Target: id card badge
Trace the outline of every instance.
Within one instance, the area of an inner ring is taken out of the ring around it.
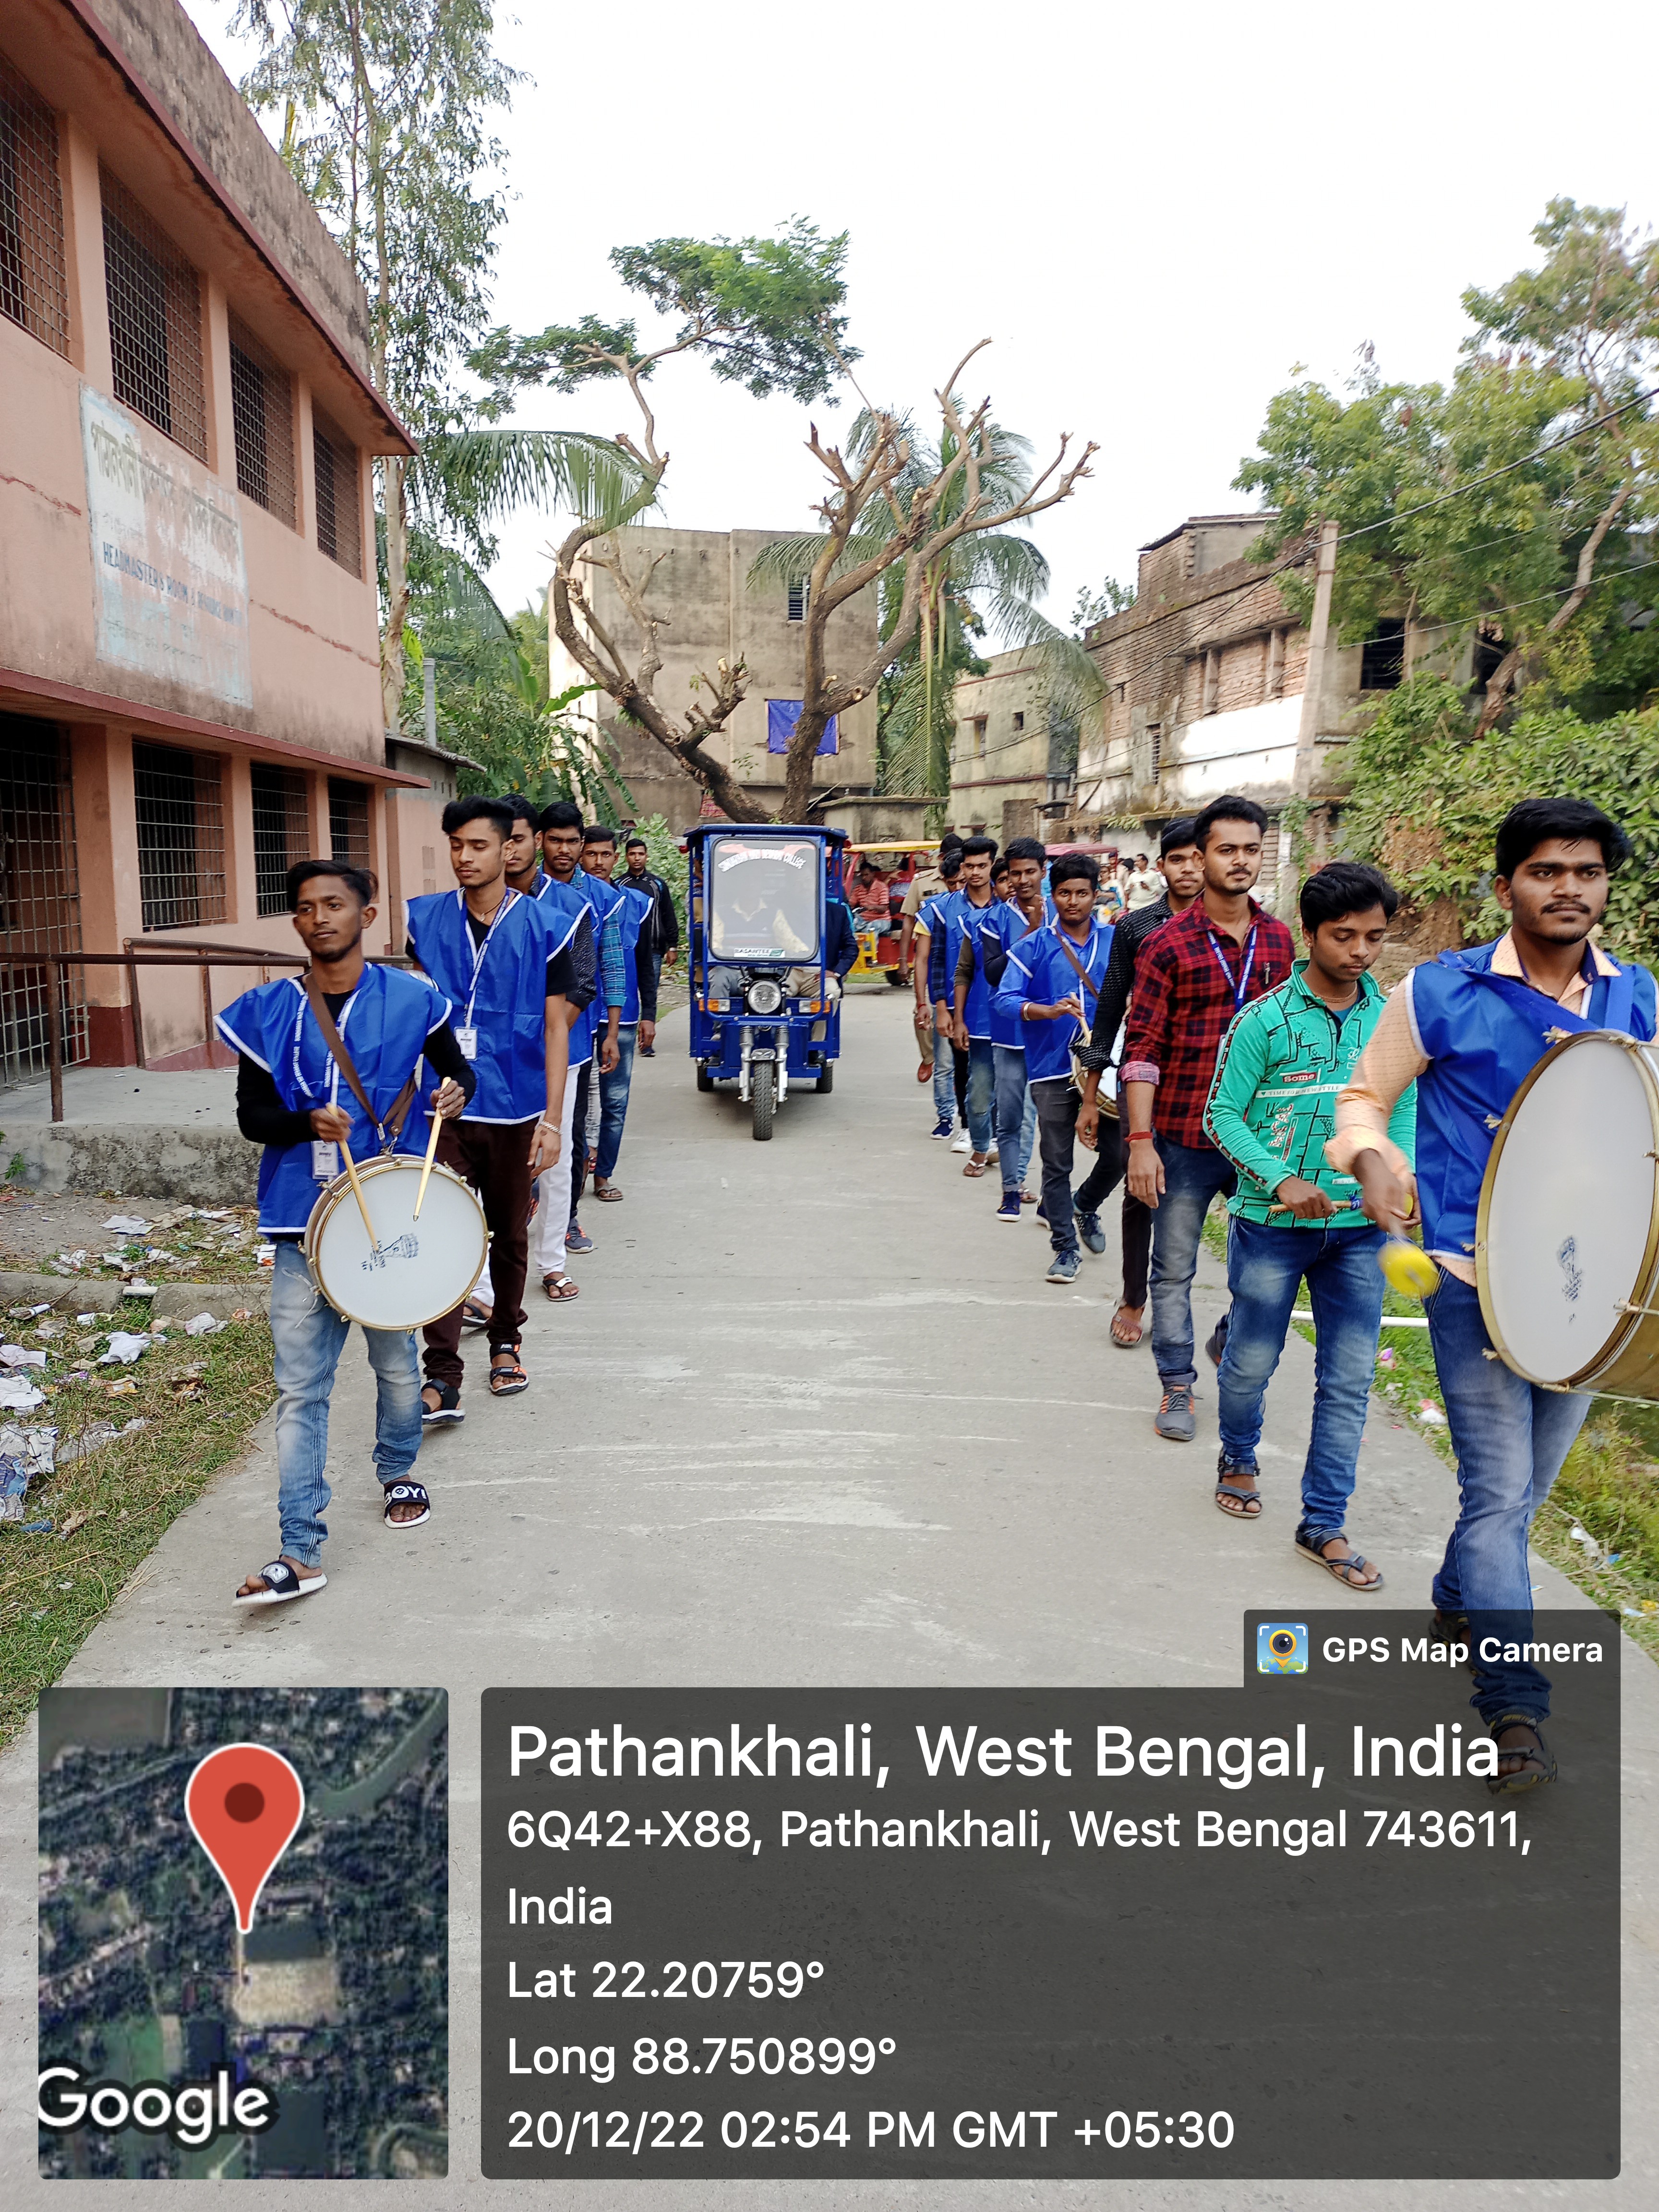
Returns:
[[[477,1054],[477,1030],[475,1025],[465,1024],[455,1027],[453,1033],[462,1055],[470,1062],[475,1061]]]
[[[338,1144],[332,1140],[313,1139],[312,1146],[313,1178],[321,1182],[331,1182],[341,1171]]]

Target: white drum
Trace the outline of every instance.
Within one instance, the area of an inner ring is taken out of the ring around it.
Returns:
[[[1497,1133],[1485,1176],[1478,1217],[1476,1267],[1482,1310],[1493,1345],[1510,1368],[1535,1383],[1659,1401],[1659,1187],[1656,1183],[1656,1153],[1659,1152],[1659,1057],[1653,1048],[1606,1030],[1573,1036],[1546,1054],[1519,1089]]]
[[[423,1164],[421,1157],[398,1153],[360,1164],[357,1172],[375,1237],[372,1246],[348,1176],[343,1174],[324,1188],[307,1222],[301,1246],[318,1289],[339,1314],[369,1328],[399,1331],[420,1327],[451,1311],[468,1293],[479,1274],[488,1246],[488,1227],[474,1192],[459,1175],[434,1164],[417,1222],[413,1214]]]

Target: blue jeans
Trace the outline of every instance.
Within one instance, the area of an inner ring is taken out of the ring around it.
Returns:
[[[1228,1279],[1232,1299],[1230,1329],[1219,1376],[1219,1431],[1224,1456],[1234,1466],[1253,1467],[1261,1431],[1267,1386],[1280,1358],[1298,1289],[1306,1279],[1316,1330],[1316,1380],[1310,1435],[1302,1480],[1302,1518],[1304,1528],[1327,1537],[1340,1534],[1352,1493],[1373,1376],[1385,1285],[1376,1259],[1386,1239],[1377,1228],[1320,1224],[1283,1228],[1234,1216],[1229,1224]]]
[[[996,1139],[1004,1192],[1017,1191],[1022,1187],[1031,1155],[1036,1124],[1036,1102],[1026,1079],[1026,1061],[1024,1048],[997,1045],[994,1048]]]
[[[1231,1196],[1236,1188],[1236,1171],[1224,1153],[1212,1146],[1188,1146],[1160,1133],[1154,1140],[1164,1172],[1165,1189],[1154,1212],[1151,1283],[1152,1352],[1163,1385],[1190,1388],[1196,1379],[1190,1297],[1203,1221],[1214,1196]]]
[[[1431,1589],[1442,1613],[1468,1613],[1476,1692],[1472,1701],[1487,1722],[1512,1709],[1541,1718],[1549,1711],[1549,1679],[1531,1663],[1480,1661],[1483,1638],[1524,1644],[1531,1635],[1532,1595],[1528,1557],[1528,1530],[1589,1412],[1589,1398],[1533,1386],[1493,1357],[1475,1289],[1443,1270],[1440,1285],[1425,1302],[1431,1339],[1457,1464],[1460,1512]]]
[[[949,1036],[939,1030],[937,1012],[934,1016],[933,1093],[937,1119],[954,1126],[956,1116],[956,1098],[952,1047]]]
[[[993,1046],[989,1038],[970,1037],[968,1050],[969,1068],[965,1106],[965,1112],[973,1152],[977,1154],[988,1154],[993,1143],[995,1124],[994,1108],[995,1071]]]
[[[327,1479],[329,1403],[338,1359],[350,1326],[317,1291],[298,1244],[280,1242],[276,1245],[270,1314],[278,1394],[276,1423],[282,1551],[307,1568],[318,1565],[326,1532],[322,1517],[331,1495]],[[365,1329],[364,1334],[378,1390],[374,1466],[383,1487],[404,1480],[415,1462],[422,1439],[421,1377],[413,1333]]]
[[[618,1028],[618,1063],[609,1074],[601,1073],[599,1079],[600,1115],[595,1173],[596,1180],[609,1181],[616,1167],[623,1138],[635,1060],[637,1031],[631,1023]]]

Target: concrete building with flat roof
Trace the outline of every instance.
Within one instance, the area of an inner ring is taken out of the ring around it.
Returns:
[[[663,665],[653,688],[665,711],[677,718],[692,703],[699,678],[742,659],[748,671],[747,692],[728,725],[709,746],[765,804],[781,805],[785,772],[784,745],[802,697],[806,580],[775,590],[754,588],[747,580],[750,566],[764,545],[785,533],[753,530],[700,531],[637,525],[617,534],[627,575],[661,626],[657,637]],[[588,698],[578,706],[598,746],[627,785],[636,819],[660,812],[678,830],[699,819],[702,793],[650,734],[613,716],[608,700]],[[877,699],[872,695],[840,717],[813,763],[814,812],[833,799],[871,793],[875,781]],[[831,671],[857,667],[873,655],[878,645],[878,594],[869,588],[835,612],[827,629],[827,648]],[[586,567],[585,587],[594,619],[637,660],[637,634],[611,570],[597,562]],[[550,685],[555,694],[586,678],[554,635]]]
[[[175,0],[9,0],[0,14],[0,955],[208,945],[295,951],[282,888],[290,860],[335,854],[368,865],[380,880],[380,951],[436,838],[427,775],[388,766],[380,702],[371,457],[412,448],[370,378],[368,302],[352,268]],[[213,1063],[208,1016],[258,973],[220,970],[206,994],[197,975],[147,973],[138,1036],[121,968],[70,969],[61,1003],[70,1060],[179,1067]],[[0,1084],[38,1072],[45,1062],[46,970],[0,969]]]

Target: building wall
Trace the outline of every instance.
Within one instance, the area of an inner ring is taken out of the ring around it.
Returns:
[[[1049,736],[1042,672],[1027,653],[1012,651],[991,656],[987,674],[959,678],[953,692],[955,726],[951,767],[950,820],[957,828],[988,833],[1005,843],[1013,836],[1036,834],[1038,809],[1047,798]]]
[[[637,527],[619,534],[629,578],[645,582],[645,604],[664,619],[658,638],[664,665],[653,688],[666,713],[678,716],[692,704],[697,678],[742,657],[750,673],[746,694],[726,730],[711,748],[769,805],[781,803],[785,760],[767,750],[767,701],[802,697],[805,626],[788,621],[786,593],[750,590],[746,580],[752,560],[777,533],[748,529],[721,532]],[[599,730],[633,797],[636,818],[660,811],[675,828],[690,827],[699,817],[702,794],[650,736],[601,714]],[[814,792],[868,792],[874,783],[877,707],[873,695],[839,718],[839,752],[815,761]],[[831,670],[856,668],[875,652],[878,641],[875,594],[866,592],[837,611],[829,627],[827,643]],[[591,568],[591,600],[596,617],[631,660],[637,660],[636,635],[611,573]],[[554,691],[579,678],[555,638]]]
[[[297,945],[286,915],[259,915],[254,880],[253,764],[277,763],[302,782],[303,852],[330,854],[329,776],[357,791],[367,811],[368,858],[382,886],[372,949],[388,950],[402,927],[387,904],[412,871],[388,830],[387,788],[425,793],[423,775],[387,769],[380,702],[370,455],[410,448],[368,380],[367,305],[355,275],[175,0],[10,0],[0,15],[0,54],[45,106],[62,210],[64,343],[0,315],[0,712],[51,722],[62,732],[64,819],[72,809],[78,915],[0,939],[4,952],[180,947],[187,941],[274,951]],[[104,174],[111,174],[195,273],[200,329],[185,350],[171,324],[169,375],[200,355],[205,457],[117,400],[105,262]],[[199,924],[144,927],[134,744],[166,744],[210,758],[217,777],[224,896]],[[231,317],[287,377],[295,484],[293,526],[268,512],[240,482],[231,381]],[[145,1054],[155,1064],[197,1064],[211,1051],[199,975],[141,975]],[[313,431],[320,410],[356,459],[338,489],[341,538],[355,519],[360,556],[355,574],[322,548]],[[136,1048],[125,971],[94,967],[83,972],[93,1056],[127,1061]],[[14,1048],[31,1017],[0,977],[0,1018]],[[259,971],[216,973],[210,1005],[223,1006]]]

